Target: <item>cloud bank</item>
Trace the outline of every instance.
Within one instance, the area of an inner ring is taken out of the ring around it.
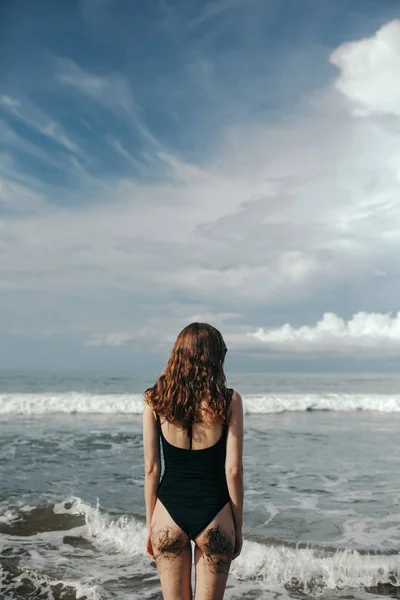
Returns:
[[[322,319],[313,326],[304,325],[296,328],[287,323],[280,328],[272,329],[266,329],[260,328],[248,335],[263,343],[271,349],[287,350],[291,352],[304,352],[316,350],[334,354],[347,353],[357,351],[366,352],[373,351],[388,354],[400,355],[400,312],[394,316],[387,314],[358,312],[350,320],[346,321],[333,313],[325,313]]]
[[[366,348],[379,354],[385,343],[396,351],[399,319],[388,315],[396,312],[399,293],[397,258],[400,251],[400,153],[399,20],[392,20],[369,37],[340,45],[323,59],[338,69],[333,78],[308,94],[300,93],[291,79],[295,72],[277,69],[296,100],[279,113],[259,109],[260,97],[267,103],[272,81],[283,84],[283,80],[260,76],[251,62],[238,61],[237,48],[209,55],[206,43],[178,69],[181,79],[166,82],[163,73],[154,75],[151,84],[119,66],[89,64],[63,55],[50,59],[51,84],[35,96],[6,90],[0,101],[6,119],[0,163],[0,288],[6,290],[0,311],[0,324],[5,331],[41,336],[45,330],[73,337],[87,347],[142,344],[145,339],[169,341],[197,313],[218,324],[238,350],[257,344],[298,353],[325,347],[336,352]],[[188,21],[188,30],[201,30],[228,10],[231,19],[249,3],[229,0],[211,4],[206,12]],[[228,72],[236,82],[246,73],[246,97],[237,94],[224,78]],[[329,306],[333,309],[316,325],[297,328],[281,323],[311,322]],[[187,121],[179,99],[190,88],[192,112]],[[61,109],[52,111],[43,99],[44,91],[62,99]],[[195,65],[207,63],[207,85]],[[355,315],[347,324],[337,316],[347,310]]]

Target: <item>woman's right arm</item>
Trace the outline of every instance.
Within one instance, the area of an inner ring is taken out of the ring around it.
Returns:
[[[158,429],[155,414],[145,400],[143,410],[143,442],[145,474],[144,481],[144,489],[146,513],[146,521],[148,532],[150,529],[151,521],[157,499],[157,492],[161,471]]]
[[[243,463],[242,459],[243,449],[243,405],[241,396],[237,392],[233,392],[232,401],[230,407],[230,415],[227,438],[226,471],[226,476],[229,494],[230,496],[236,535],[236,539],[234,559],[240,554],[242,543],[243,505],[244,496],[243,473]]]

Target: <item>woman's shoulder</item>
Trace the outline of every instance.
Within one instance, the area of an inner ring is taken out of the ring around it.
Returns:
[[[242,398],[239,392],[236,390],[232,388],[228,388],[228,391],[230,395],[232,403],[234,400],[236,403],[242,401]]]
[[[228,391],[230,395],[230,400],[228,412],[228,418],[229,420],[232,415],[232,413],[243,410],[242,409],[242,398],[239,392],[235,390],[232,388],[228,388]]]

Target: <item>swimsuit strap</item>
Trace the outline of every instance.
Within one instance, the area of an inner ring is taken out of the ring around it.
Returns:
[[[158,429],[161,434],[161,423],[160,418],[158,413],[156,413],[156,417]]]
[[[189,449],[192,450],[192,422],[188,427],[187,429],[190,443]]]

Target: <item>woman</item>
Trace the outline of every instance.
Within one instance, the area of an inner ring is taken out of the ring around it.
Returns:
[[[153,387],[146,390],[143,417],[143,440],[144,444],[146,520],[148,532],[146,552],[156,562],[160,577],[164,600],[188,600],[192,598],[191,581],[192,554],[191,539],[195,545],[195,563],[196,575],[195,600],[218,600],[223,598],[231,561],[239,555],[242,545],[243,491],[242,449],[243,443],[243,416],[242,399],[237,392],[227,389],[223,366],[227,350],[220,331],[205,323],[193,323],[183,329],[177,338],[164,372]],[[159,441],[161,437],[165,464],[164,474],[160,483],[160,464]]]

